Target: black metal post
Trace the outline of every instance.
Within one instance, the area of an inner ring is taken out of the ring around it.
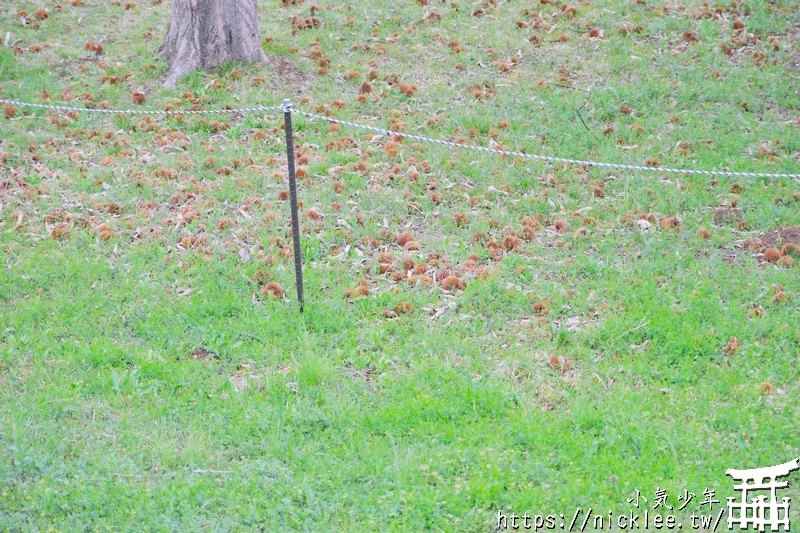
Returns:
[[[290,100],[287,99],[283,101],[281,108],[284,112],[286,144],[289,182],[292,229],[297,297],[300,307],[301,314],[304,308],[302,261],[300,242],[300,236],[295,167],[295,158],[293,142],[292,117],[292,106]]]

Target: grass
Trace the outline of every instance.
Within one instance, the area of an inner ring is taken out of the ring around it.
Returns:
[[[655,488],[665,488],[674,507],[685,489],[698,496],[678,517],[686,522],[709,487],[723,503],[734,491],[725,470],[780,464],[798,456],[798,266],[769,264],[745,242],[796,222],[800,188],[797,181],[641,174],[512,160],[405,141],[396,145],[363,132],[296,117],[307,312],[295,304],[280,114],[154,119],[52,114],[11,108],[0,120],[0,241],[3,250],[0,307],[0,529],[494,530],[497,513],[570,514],[577,507],[626,512],[637,489],[652,503]],[[629,163],[762,172],[798,172],[798,16],[791,1],[687,2],[684,8],[616,1],[567,4],[370,2],[366,5],[319,6],[320,28],[292,32],[290,16],[311,16],[308,4],[263,3],[261,22],[267,52],[288,62],[282,67],[236,65],[188,76],[174,91],[158,85],[167,65],[156,54],[170,10],[162,4],[20,2],[0,8],[1,27],[11,35],[0,51],[0,98],[131,108],[131,93],[145,93],[143,108],[276,105],[289,96],[297,107],[381,127],[549,155]],[[446,273],[459,277],[465,289],[439,287]],[[731,222],[714,215],[720,206],[742,210]],[[261,292],[271,281],[286,293],[277,298]],[[359,93],[373,68],[372,92]],[[102,44],[101,56],[84,48],[87,42]],[[798,497],[796,475],[784,495]]]

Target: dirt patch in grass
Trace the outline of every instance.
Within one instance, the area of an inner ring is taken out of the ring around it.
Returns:
[[[284,86],[296,88],[298,93],[304,92],[307,77],[297,66],[293,61],[277,56],[268,56],[267,63],[273,70]]]
[[[795,227],[788,227],[768,232],[761,237],[761,241],[765,247],[774,247],[780,245],[792,244],[796,245],[800,244],[800,226]]]
[[[797,52],[797,43],[800,42],[800,25],[794,25],[786,39],[789,41],[788,50],[790,50],[789,56],[787,62],[787,67],[792,70],[800,71],[800,53]]]
[[[219,357],[214,353],[203,348],[199,348],[194,350],[190,354],[192,358],[197,360],[204,361],[211,359],[215,359]]]
[[[743,214],[741,210],[737,208],[720,207],[715,210],[714,215],[714,225],[729,224],[736,224],[742,220]]]

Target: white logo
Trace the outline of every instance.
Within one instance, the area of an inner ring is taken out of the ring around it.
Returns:
[[[732,497],[728,497],[728,528],[733,529],[734,525],[738,525],[741,529],[749,529],[752,525],[754,530],[765,531],[766,526],[772,531],[780,531],[781,525],[784,531],[789,531],[790,525],[789,512],[790,498],[785,497],[779,502],[777,498],[777,490],[788,487],[788,482],[776,480],[799,468],[797,459],[783,464],[769,467],[746,470],[728,469],[725,473],[741,483],[734,486],[735,490],[741,491],[741,500],[737,501]]]

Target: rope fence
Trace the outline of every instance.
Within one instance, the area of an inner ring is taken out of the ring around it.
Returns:
[[[93,108],[40,104],[18,101],[4,99],[0,99],[0,104],[22,107],[57,111],[94,113],[116,115],[203,115],[226,114],[242,114],[261,111],[282,111],[282,106],[260,106],[248,108],[230,109],[224,108],[209,110],[148,110],[126,109],[115,109]]]
[[[641,172],[655,172],[669,174],[697,175],[713,177],[795,179],[800,179],[800,173],[780,173],[742,172],[719,170],[708,170],[625,164],[532,154],[461,143],[443,139],[411,134],[342,120],[292,108],[293,113],[315,120],[319,120],[389,136],[400,137],[427,143],[478,151],[504,156],[520,158],[544,162],[559,163]],[[126,115],[162,115],[166,116],[185,115],[240,114],[264,111],[276,111],[285,112],[285,106],[262,106],[234,109],[194,110],[147,110],[125,109],[105,109],[39,104],[12,100],[0,99],[0,104],[47,110]]]
[[[324,120],[333,123],[366,130],[387,135],[397,136],[429,143],[433,143],[452,147],[475,150],[499,155],[516,157],[540,161],[572,164],[625,170],[710,176],[768,178],[784,178],[795,179],[800,178],[800,174],[740,172],[711,170],[684,169],[655,166],[647,166],[613,163],[529,154],[523,152],[503,150],[417,135],[374,127],[341,120],[321,115],[296,110],[295,112],[308,118]]]
[[[800,174],[784,173],[733,172],[729,171],[686,169],[632,165],[528,154],[523,152],[498,149],[461,143],[360,124],[313,113],[293,109],[290,100],[284,100],[281,106],[262,106],[234,109],[194,110],[183,111],[177,110],[100,109],[81,107],[40,104],[4,99],[0,99],[0,104],[11,106],[67,112],[80,112],[113,115],[153,115],[164,116],[183,115],[242,114],[266,111],[279,111],[283,113],[286,142],[287,163],[290,193],[290,202],[297,297],[301,314],[304,308],[302,262],[300,238],[292,123],[293,112],[310,120],[322,120],[331,123],[369,131],[383,135],[406,138],[428,143],[500,155],[539,161],[571,164],[646,172],[674,173],[709,176],[799,179]]]

